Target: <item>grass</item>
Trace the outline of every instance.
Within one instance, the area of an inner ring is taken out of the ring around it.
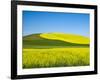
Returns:
[[[23,68],[28,68],[26,69],[32,68],[36,68],[53,67],[60,67],[77,66],[86,66],[90,64],[89,58],[90,54],[89,49],[89,39],[81,36],[81,38],[79,36],[77,38],[80,38],[81,41],[79,42],[81,43],[77,43],[77,40],[79,40],[79,39],[74,40],[73,42],[69,39],[65,37],[68,35],[69,37],[69,33],[65,36],[63,33],[62,36],[63,38],[59,37],[61,36],[61,32],[60,35],[56,33],[57,37],[59,35],[58,39],[53,39],[53,37],[52,36],[48,36],[48,34],[34,34],[23,37],[23,51],[22,58]],[[75,37],[74,35],[71,37],[75,38],[76,34]],[[53,34],[54,36],[54,33],[50,34],[52,35]],[[46,37],[44,36],[47,35]],[[82,44],[82,40],[83,42]],[[46,38],[47,37],[49,38]],[[83,37],[83,40],[82,39]]]
[[[50,49],[23,49],[23,68],[34,68],[49,67],[59,67],[63,66],[61,67],[68,66],[82,66],[89,65],[89,48],[54,48]]]

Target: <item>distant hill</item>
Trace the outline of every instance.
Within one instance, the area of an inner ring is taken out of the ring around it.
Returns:
[[[89,46],[89,38],[88,37],[80,36],[81,35],[68,34],[62,33],[54,32],[52,33],[46,33],[34,34],[28,35],[23,37],[23,47],[26,48],[34,48],[39,47],[37,48],[41,47],[39,48],[43,47],[42,48],[44,47],[47,48],[51,46],[52,47],[58,47],[56,46],[61,47],[70,47],[77,46],[78,48],[78,46],[82,47]]]
[[[82,44],[89,44],[89,38],[87,37],[82,36],[73,34],[68,34],[55,32],[53,33],[48,33],[40,34],[41,37],[48,39],[55,40],[59,40],[67,42],[75,43]]]

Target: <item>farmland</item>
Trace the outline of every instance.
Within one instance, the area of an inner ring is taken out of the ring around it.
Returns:
[[[90,57],[89,44],[89,38],[83,36],[70,34],[60,33],[44,33],[42,34],[34,34],[28,35],[23,37],[23,51],[22,58],[23,68],[36,68],[53,67],[60,67],[77,66],[85,66],[89,65],[90,61],[89,63],[90,58],[89,55]]]

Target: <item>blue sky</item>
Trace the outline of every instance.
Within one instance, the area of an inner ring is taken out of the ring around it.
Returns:
[[[23,11],[23,24],[22,22],[23,28],[23,36],[31,34],[40,33],[56,32],[61,32],[66,33],[77,34],[89,37],[89,29],[90,23],[88,22],[90,22],[89,18],[90,20],[89,16],[90,18],[89,14],[75,13],[70,13],[54,12],[42,12],[36,11],[38,12],[34,11]]]

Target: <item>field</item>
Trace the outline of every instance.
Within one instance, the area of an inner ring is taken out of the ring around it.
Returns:
[[[23,68],[36,68],[53,67],[60,67],[77,66],[85,66],[89,65],[90,61],[89,61],[90,59],[89,58],[90,54],[89,49],[89,39],[86,37],[81,36],[77,35],[68,34],[60,33],[46,33],[44,34],[34,34],[26,36],[23,37],[23,53],[22,58]]]

